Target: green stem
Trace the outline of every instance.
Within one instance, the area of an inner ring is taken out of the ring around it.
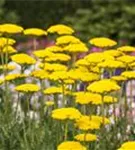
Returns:
[[[132,113],[133,115],[132,110],[132,101],[133,99],[132,88],[133,90],[132,85],[132,80],[130,80],[130,112],[132,120],[131,118],[132,121],[133,119]]]
[[[66,121],[65,124],[65,128],[64,137],[64,141],[68,140],[67,139],[68,133],[68,121]]]
[[[65,99],[65,88],[63,80],[62,82],[62,94],[63,98],[62,101],[62,105],[64,108],[66,104]]]
[[[104,103],[104,94],[102,94],[102,98],[101,111],[102,117],[102,121],[103,127],[105,124],[105,113],[104,108],[105,110]]]
[[[19,105],[20,101],[19,91],[17,94],[18,99],[17,97],[17,104],[15,114],[16,119],[17,119],[17,115],[18,111],[17,113]]]

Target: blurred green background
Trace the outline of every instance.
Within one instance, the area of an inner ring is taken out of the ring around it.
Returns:
[[[0,23],[7,22],[17,23],[21,25],[25,28],[34,27],[38,27],[47,29],[51,25],[61,23],[63,23],[73,27],[77,32],[76,34],[84,40],[87,40],[93,37],[100,36],[104,36],[109,37],[123,43],[127,43],[133,45],[135,41],[135,1],[127,0],[22,0],[18,1],[12,0],[0,0]]]

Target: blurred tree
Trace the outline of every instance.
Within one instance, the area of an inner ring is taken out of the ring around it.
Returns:
[[[93,0],[89,2],[87,2],[87,7],[78,9],[74,15],[75,16],[65,16],[64,18],[64,22],[65,22],[72,25],[77,31],[81,32],[81,35],[80,35],[83,39],[87,40],[90,38],[97,36],[105,36],[113,38],[119,40],[120,38],[122,42],[125,42],[130,41],[130,45],[131,44],[135,42],[135,36],[134,32],[135,28],[135,20],[132,18],[135,18],[135,2],[131,1],[123,0],[124,1],[118,0],[120,1],[113,0],[111,1]]]
[[[41,1],[35,0],[23,0],[18,1],[6,0],[5,7],[6,8],[7,8],[10,10],[16,10],[21,19],[20,20],[20,24],[24,26],[25,28],[32,27],[36,27],[47,28],[49,25],[59,23],[62,21],[64,16],[70,15],[74,14],[80,3],[76,4],[73,0],[73,2],[70,0],[49,0],[39,0]]]
[[[6,23],[4,22],[8,23],[6,22],[11,23],[15,23],[19,22],[19,18],[14,10],[10,11],[4,7],[5,1],[6,0],[0,0],[0,23]]]

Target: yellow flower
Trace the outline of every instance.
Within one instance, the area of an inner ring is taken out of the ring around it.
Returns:
[[[31,75],[32,76],[36,78],[43,79],[47,79],[49,75],[48,72],[47,72],[43,70],[36,70],[32,72]]]
[[[43,58],[42,59],[50,56],[54,54],[53,53],[44,49],[39,49],[41,50],[37,50],[32,53],[39,58]]]
[[[3,48],[4,46],[11,45],[15,44],[16,42],[14,39],[2,37],[0,39],[0,48]]]
[[[54,101],[46,101],[45,104],[47,106],[53,106],[54,105]]]
[[[62,45],[74,43],[80,43],[81,41],[77,38],[73,36],[69,35],[64,35],[66,36],[61,36],[56,39],[56,45]]]
[[[124,63],[120,61],[114,60],[105,60],[107,61],[100,62],[97,66],[100,68],[108,68],[112,69],[119,68],[125,68],[126,67]]]
[[[135,79],[135,72],[133,71],[124,71],[126,72],[122,72],[121,75],[122,76],[128,79],[132,79],[130,80]]]
[[[85,103],[85,105],[90,103],[96,105],[101,105],[104,101],[104,103],[112,103],[117,102],[117,98],[115,98],[111,96],[104,96],[103,98],[103,102],[102,101],[102,96],[99,94],[92,93],[88,92],[77,92],[76,94],[75,92],[75,97],[76,103],[80,103],[78,104],[84,105]]]
[[[65,119],[74,120],[80,118],[81,114],[79,111],[79,110],[76,109],[71,107],[67,107],[69,108],[59,108],[52,111],[52,118],[59,120],[67,120]]]
[[[0,70],[13,70],[17,67],[16,66],[9,64],[5,65],[0,65]]]
[[[49,71],[67,71],[68,67],[67,69],[67,66],[63,65],[64,64],[52,63],[44,63],[44,70]]]
[[[86,52],[88,51],[88,49],[85,44],[81,43],[72,43],[74,44],[70,44],[64,47],[64,51],[67,51],[73,53]]]
[[[122,61],[123,63],[128,64],[129,62],[129,64],[135,61],[135,57],[133,56],[127,55],[123,55],[125,56],[121,56],[117,58],[118,61]]]
[[[80,59],[75,62],[75,66],[90,66],[90,64],[87,60],[83,58],[84,59]]]
[[[47,51],[56,52],[63,52],[65,50],[59,46],[55,46],[57,45],[53,46],[50,46],[44,49]]]
[[[68,77],[68,73],[65,71],[55,71],[57,72],[52,72],[54,73],[50,74],[49,79],[52,80],[56,80],[54,81],[61,80],[65,80],[70,79]]]
[[[131,63],[128,64],[130,68],[135,68],[135,62]]]
[[[103,117],[104,119],[104,125],[110,124],[110,120],[108,118],[100,116],[94,115],[92,115],[91,117],[91,121],[92,120],[98,123],[101,122],[99,123],[103,124]]]
[[[68,71],[68,75],[69,79],[75,80],[79,80],[80,79],[80,75],[82,72],[78,69],[72,69]]]
[[[122,146],[117,150],[134,150],[135,148],[135,141],[129,141],[122,144]]]
[[[5,76],[5,80],[7,81],[11,81],[17,79],[19,79],[27,77],[25,74],[9,74]]]
[[[39,36],[47,35],[47,32],[45,30],[37,28],[29,28],[24,30],[24,35],[28,35]]]
[[[54,25],[48,28],[47,32],[50,33],[56,33],[60,35],[65,34],[70,34],[74,33],[74,30],[71,28],[65,25],[61,24],[56,24],[58,25]]]
[[[88,142],[97,140],[97,136],[95,134],[85,133],[87,134],[83,133],[85,134],[79,134],[74,137],[75,139],[82,142],[83,141]]]
[[[70,79],[76,80],[80,80],[84,82],[89,82],[97,80],[99,80],[100,76],[98,74],[87,72],[83,72],[77,69],[73,69],[75,70],[70,70],[68,73]]]
[[[87,150],[87,148],[82,145],[78,142],[74,141],[66,141],[62,142],[59,146],[58,144],[57,150]]]
[[[121,76],[112,76],[111,79],[118,82],[126,81],[128,79],[126,77],[119,75]]]
[[[10,54],[18,52],[16,50],[16,48],[15,50],[12,46],[8,45],[1,50],[3,53],[9,53]]]
[[[116,91],[120,90],[120,86],[116,84],[117,83],[109,79],[102,79],[104,80],[96,81],[94,82],[87,87],[87,88],[89,91],[102,94],[108,92]]]
[[[49,87],[42,92],[45,94],[59,94],[63,92],[63,91],[62,87],[50,86],[52,87]],[[67,87],[64,87],[65,93],[67,89],[65,88]]]
[[[94,64],[101,62],[105,60],[114,60],[114,57],[110,56],[110,55],[98,52],[94,52],[96,53],[92,53],[86,56],[85,59],[90,63],[96,63]]]
[[[122,46],[118,48],[119,51],[126,52],[134,52],[135,51],[135,47],[129,46]]]
[[[77,72],[77,70],[81,72],[90,72],[88,68],[85,66],[80,66],[82,65],[78,66],[77,67],[77,68],[73,70],[76,70]],[[71,70],[72,72],[72,69]]]
[[[100,73],[100,70],[98,66],[97,68],[97,64],[96,66],[91,66],[88,68],[90,72],[96,73]]]
[[[108,38],[102,37],[96,37],[98,38],[94,38],[90,40],[89,39],[90,44],[94,45],[98,47],[104,48],[105,47],[111,47],[117,44],[117,42],[115,42],[115,41]]]
[[[69,55],[60,53],[57,53],[50,55],[46,58],[45,57],[45,61],[51,62],[51,61],[55,62],[56,61],[66,62],[70,60],[71,58]]]
[[[27,64],[28,65],[37,63],[36,62],[36,60],[30,56],[26,54],[22,53],[20,54],[16,54],[12,56],[11,57],[12,61],[13,61],[19,64]]]
[[[39,86],[35,84],[25,83],[26,84],[22,84],[15,87],[15,90],[19,92],[27,92],[25,93],[33,92],[37,92],[41,89],[40,88]]]
[[[117,57],[125,54],[122,53],[122,52],[114,49],[109,49],[111,50],[107,50],[102,53],[115,57]]]
[[[87,131],[88,130],[100,129],[101,122],[99,121],[101,120],[93,120],[92,117],[84,115],[83,115],[78,119],[76,120],[75,125],[75,126],[81,130]]]
[[[100,79],[100,76],[98,74],[94,73],[87,72],[83,72],[80,74],[80,78],[79,79],[84,82],[90,82],[95,81]]]
[[[23,28],[22,27],[15,24],[3,24],[1,25],[0,26],[0,33],[3,33],[14,34],[23,32]]]

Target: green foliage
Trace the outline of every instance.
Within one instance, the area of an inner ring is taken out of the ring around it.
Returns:
[[[0,0],[0,23],[10,22],[11,23],[15,23],[19,22],[19,18],[14,10],[9,11],[9,10],[4,7],[5,3],[5,0]]]
[[[117,39],[118,41],[119,39],[131,41],[131,43],[134,42],[135,38],[134,30],[135,28],[135,20],[133,19],[135,16],[135,4],[132,0],[132,2],[126,1],[108,1],[104,2],[104,1],[99,0],[97,1],[92,1],[88,3],[87,8],[78,8],[74,16],[65,16],[64,21],[69,24],[70,24],[78,31],[80,31],[83,39],[87,40],[90,38],[97,36],[105,36]]]

